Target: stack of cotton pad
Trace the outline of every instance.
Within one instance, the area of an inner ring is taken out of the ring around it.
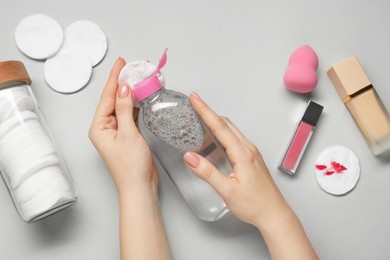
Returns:
[[[142,61],[133,61],[128,63],[123,67],[121,71],[118,79],[119,83],[125,82],[130,86],[133,88],[142,81],[148,78],[154,74],[157,68],[157,66],[149,62],[140,60]],[[161,73],[159,77],[159,79],[163,86],[165,85],[165,81],[164,77]],[[134,105],[139,108],[139,103],[135,98],[134,101]]]
[[[20,22],[15,31],[15,41],[19,49],[26,55],[32,58],[42,60],[47,58],[44,68],[44,74],[46,81],[51,88],[61,93],[73,93],[78,91],[84,87],[89,81],[92,74],[92,67],[96,66],[104,57],[106,53],[108,44],[106,36],[99,26],[92,22],[88,21],[80,21],[73,23],[66,28],[64,33],[59,24],[52,18],[46,15],[41,14],[37,14],[26,17]]]
[[[12,87],[11,88],[0,90],[0,169],[6,182],[15,204],[22,218],[27,222],[32,222],[51,211],[55,211],[67,204],[75,202],[75,198],[74,189],[65,175],[60,165],[60,159],[51,140],[42,127],[34,108],[34,102],[32,97],[25,87]]]

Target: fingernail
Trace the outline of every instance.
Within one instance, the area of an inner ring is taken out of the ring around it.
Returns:
[[[201,100],[203,100],[201,98],[197,93],[193,92],[190,94],[196,98],[196,99]]]
[[[119,84],[118,91],[118,96],[122,98],[125,97],[127,97],[129,93],[129,86],[125,83],[123,82]]]
[[[194,168],[198,167],[200,160],[195,154],[188,152],[183,156],[184,161],[193,168]]]

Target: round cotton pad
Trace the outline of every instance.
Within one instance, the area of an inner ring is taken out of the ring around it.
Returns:
[[[146,61],[141,60],[139,61],[133,61],[126,64],[122,69],[119,76],[118,81],[119,83],[124,82],[126,82],[129,86],[133,88],[138,84],[145,79],[149,78],[155,72],[157,68],[157,66],[151,63]],[[163,86],[165,85],[165,81],[164,77],[161,73],[159,77],[158,77],[160,81]],[[135,107],[139,107],[139,104],[137,100],[133,98]]]
[[[353,189],[359,180],[360,172],[360,168],[358,159],[354,153],[348,148],[341,146],[331,146],[320,153],[316,160],[315,169],[315,174],[317,182],[322,189],[327,192],[334,195],[342,195],[347,193]]]
[[[92,72],[92,68],[90,60],[87,54],[85,54],[82,50],[74,48],[62,48],[54,57],[47,60],[44,66],[44,75],[45,79],[51,88],[61,93],[72,93],[78,91],[84,87],[88,82],[91,76]]]
[[[60,25],[52,18],[46,15],[40,14],[36,14],[31,16],[26,17],[20,22],[16,28],[15,33],[15,41],[17,46],[23,53],[31,58],[40,60],[48,58],[54,55],[60,48],[63,41],[63,31]]]
[[[99,26],[93,22],[87,21],[80,21],[73,23],[66,28],[65,31],[64,47],[78,48],[86,52],[91,60],[92,66],[96,65],[102,60],[106,53],[107,49],[107,40],[106,36]]]

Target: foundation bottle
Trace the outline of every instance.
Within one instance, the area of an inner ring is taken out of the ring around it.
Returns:
[[[390,150],[390,117],[388,112],[358,60],[355,56],[352,56],[332,66],[328,71],[328,75],[341,98],[348,109],[374,155],[380,155]]]

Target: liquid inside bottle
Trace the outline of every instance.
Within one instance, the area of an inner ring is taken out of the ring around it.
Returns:
[[[207,221],[214,221],[222,217],[228,210],[223,200],[210,185],[195,175],[185,164],[182,158],[185,152],[191,151],[199,154],[207,159],[220,171],[227,176],[231,173],[231,168],[225,152],[223,148],[200,119],[190,104],[188,97],[178,92],[173,91],[162,88],[142,101],[138,120],[140,130],[151,148],[155,156],[158,160],[196,215],[200,218]]]

